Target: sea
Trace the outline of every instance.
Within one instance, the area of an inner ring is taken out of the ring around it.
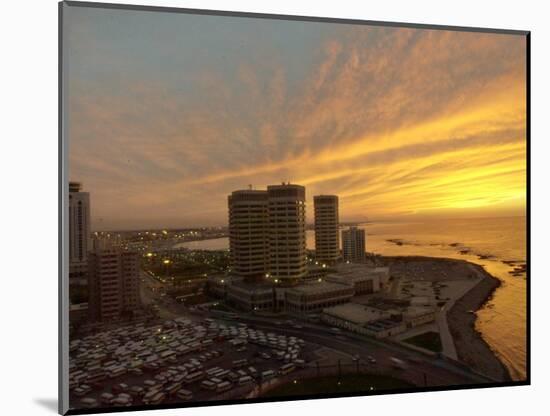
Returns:
[[[413,255],[459,259],[463,259],[483,266],[487,272],[501,280],[502,284],[480,310],[476,314],[476,328],[491,348],[507,368],[513,380],[524,380],[526,376],[527,324],[527,275],[521,271],[514,274],[514,268],[526,263],[526,217],[502,217],[501,218],[433,219],[406,221],[373,222],[357,225],[366,231],[368,252],[384,255]],[[174,246],[200,250],[228,250],[228,238],[179,243]],[[314,231],[307,230],[307,247],[314,250]]]

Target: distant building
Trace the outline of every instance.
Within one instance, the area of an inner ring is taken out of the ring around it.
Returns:
[[[328,263],[334,263],[340,257],[339,238],[339,224],[338,197],[335,195],[319,195],[314,197],[314,214],[315,236],[315,251],[317,260]]]
[[[114,249],[93,251],[89,255],[89,303],[88,307],[90,318],[95,321],[115,321],[124,316],[132,315],[140,307],[139,286],[139,253]]]
[[[69,182],[69,277],[71,283],[86,284],[87,276],[87,259],[90,241],[90,202],[89,193],[81,191],[81,184],[77,182]]]
[[[365,231],[356,227],[351,227],[348,229],[342,231],[343,257],[345,261],[356,262],[361,262],[365,260],[366,252],[365,235]]]
[[[282,185],[273,185],[267,187],[268,199],[269,233],[269,249],[270,259],[269,273],[275,282],[285,285],[295,284],[307,276],[306,235],[305,202],[305,190],[304,186],[283,183]]]
[[[250,280],[262,280],[269,271],[268,198],[268,191],[252,190],[238,190],[228,196],[229,228],[230,262],[232,274]]]

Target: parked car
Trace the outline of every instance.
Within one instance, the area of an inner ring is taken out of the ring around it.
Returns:
[[[94,408],[98,406],[98,402],[96,399],[87,397],[88,398],[83,398],[80,402],[82,407],[85,408]]]
[[[187,401],[191,400],[193,397],[193,395],[191,391],[184,389],[179,389],[176,394],[178,398],[182,400]]]
[[[124,383],[120,383],[113,385],[111,391],[115,394],[126,392],[129,388],[128,384]]]
[[[145,389],[141,386],[133,385],[135,386],[131,386],[128,391],[133,397],[142,397],[145,393]]]
[[[100,401],[101,403],[106,405],[110,405],[115,396],[114,394],[107,392],[105,392],[100,395]]]
[[[73,391],[75,395],[81,397],[86,395],[87,394],[92,390],[91,386],[84,384],[81,385],[73,390]]]

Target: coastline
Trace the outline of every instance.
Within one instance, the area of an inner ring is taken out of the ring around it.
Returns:
[[[483,267],[471,262],[483,279],[459,299],[447,314],[447,318],[459,359],[478,372],[500,381],[512,381],[509,371],[475,327],[477,315],[468,311],[478,312],[491,299],[495,291],[501,286],[502,282],[497,278],[488,273]]]
[[[419,264],[427,264],[431,270],[435,265],[440,271],[442,265],[451,275],[455,269],[454,275],[464,273],[464,265],[477,274],[480,279],[475,285],[455,301],[451,308],[446,313],[446,318],[450,333],[452,337],[458,359],[475,371],[500,382],[513,380],[505,364],[498,357],[476,328],[477,311],[490,301],[494,293],[502,284],[501,280],[488,273],[481,265],[465,260],[424,256],[381,256],[377,258],[390,267],[393,273],[401,274],[408,269],[418,267]]]

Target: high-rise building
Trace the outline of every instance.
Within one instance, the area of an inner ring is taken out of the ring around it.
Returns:
[[[365,231],[356,227],[351,227],[348,229],[342,231],[342,236],[343,254],[344,260],[352,262],[361,262],[365,260],[366,253],[365,236]]]
[[[269,268],[268,209],[268,191],[254,190],[237,190],[228,196],[230,260],[232,273],[247,280],[262,280],[268,272]]]
[[[117,249],[91,251],[88,256],[89,272],[89,314],[91,319],[97,321],[112,321],[117,320],[124,316],[129,316],[140,307],[139,288],[139,253]]]
[[[90,236],[90,202],[89,193],[81,191],[81,184],[77,182],[69,182],[69,277],[71,284],[78,284],[85,285],[87,280],[87,257],[89,248]]]
[[[269,235],[269,247],[270,261],[269,272],[274,281],[287,285],[297,283],[307,275],[305,201],[305,190],[304,186],[283,183],[282,185],[267,186],[268,199]]]
[[[89,193],[81,191],[81,184],[77,182],[70,182],[69,187],[69,257],[70,263],[85,263],[87,259],[88,246],[90,237],[90,204]]]
[[[315,236],[315,250],[317,260],[328,263],[334,263],[340,257],[339,240],[339,228],[338,197],[335,195],[319,195],[314,197],[314,214]]]

